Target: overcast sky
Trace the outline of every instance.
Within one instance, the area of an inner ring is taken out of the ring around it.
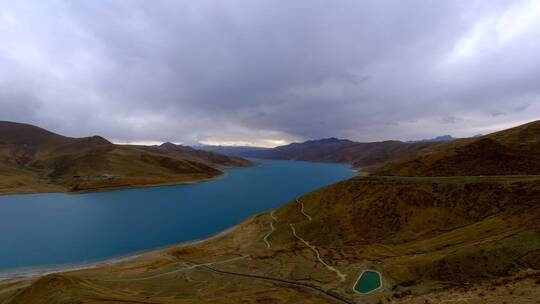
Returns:
[[[0,120],[27,122],[70,136],[102,135],[116,142],[158,142],[248,144],[270,146],[300,140],[333,136],[362,141],[427,138],[443,134],[467,136],[490,132],[540,118],[540,1],[473,1],[440,1],[278,0],[108,1],[0,0]]]

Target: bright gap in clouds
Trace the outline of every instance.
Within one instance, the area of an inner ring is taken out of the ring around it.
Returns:
[[[289,142],[284,140],[263,139],[255,141],[231,141],[209,140],[204,140],[199,143],[205,145],[222,146],[236,146],[263,147],[270,148],[274,147],[288,144]]]
[[[512,42],[511,40],[516,38],[532,30],[538,30],[538,20],[540,20],[540,1],[533,0],[521,2],[516,1],[514,6],[505,11],[500,11],[484,17],[477,21],[472,27],[464,36],[460,38],[449,58],[449,63],[455,63],[461,60],[469,59],[474,56],[480,56],[486,52],[495,52],[506,44]]]

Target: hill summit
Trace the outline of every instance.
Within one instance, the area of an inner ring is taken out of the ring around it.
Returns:
[[[251,166],[252,162],[236,157],[202,151],[169,143],[161,147],[125,145],[116,145],[100,136],[76,138],[63,136],[32,125],[13,122],[0,121],[0,193],[27,193],[49,191],[58,192],[83,191],[177,183],[204,180],[223,174],[221,169],[234,166]]]
[[[384,166],[373,171],[375,175],[423,176],[497,175],[533,175],[540,174],[540,121],[535,121],[517,127],[483,136],[457,140],[450,142],[440,143],[420,151],[408,158]]]

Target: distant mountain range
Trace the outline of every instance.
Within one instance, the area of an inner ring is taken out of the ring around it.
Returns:
[[[406,142],[398,141],[388,141],[361,143],[345,139],[329,138],[308,141],[301,143],[293,143],[272,148],[232,147],[219,147],[222,153],[236,156],[269,159],[294,160],[318,162],[349,163],[364,173],[373,171],[383,175],[406,175],[411,176],[419,174],[434,176],[439,174],[448,175],[469,175],[532,174],[540,173],[540,150],[535,142],[536,138],[530,135],[538,131],[538,121],[492,134],[457,139],[448,134],[430,139]],[[202,149],[210,149],[203,146]]]
[[[451,141],[457,139],[449,135],[440,135],[442,136],[433,137],[435,138],[417,140],[407,141],[408,143],[425,142],[436,142]]]
[[[435,144],[437,142],[429,141],[421,141],[412,143],[397,141],[388,141],[361,143],[345,139],[340,139],[332,137],[315,140],[310,140],[300,143],[293,143],[286,145],[273,148],[231,147],[222,147],[200,146],[201,149],[216,150],[222,153],[242,157],[247,157],[267,159],[290,160],[308,161],[315,162],[349,163],[358,168],[364,168],[380,164],[396,158],[408,156],[420,150]]]
[[[273,148],[229,147],[220,147],[220,151],[226,154],[247,157],[270,159],[295,160],[317,162],[349,163],[364,173],[373,172],[379,175],[397,175],[406,176],[423,175],[436,176],[440,174],[453,176],[458,175],[494,175],[535,174],[540,173],[540,150],[530,134],[537,132],[538,123],[535,122],[492,134],[457,139],[448,134],[429,139],[405,142],[399,141],[389,141],[362,143],[344,139],[330,138],[311,140],[301,143],[294,143]],[[527,144],[518,140],[527,140]]]
[[[168,143],[161,146],[116,145],[99,136],[76,138],[62,136],[32,125],[4,121],[0,121],[0,193],[62,191],[86,191],[110,188],[128,187],[187,182],[208,179],[222,174],[221,168],[236,166],[249,166],[254,164],[243,159],[205,151],[201,151]]]

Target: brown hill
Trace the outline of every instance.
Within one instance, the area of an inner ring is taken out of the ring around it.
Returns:
[[[423,149],[436,145],[438,142],[425,141],[410,143],[398,141],[389,141],[362,143],[348,140],[333,138],[312,140],[301,143],[294,143],[269,149],[247,150],[234,151],[239,155],[260,158],[273,159],[294,160],[316,162],[347,163],[351,164],[356,168],[362,169],[377,165],[381,165],[395,159],[410,156]]]
[[[311,140],[301,143],[293,143],[286,145],[262,150],[248,151],[249,155],[255,157],[271,159],[292,160],[320,162],[348,162],[349,160],[346,156],[338,152],[345,148],[354,144],[354,142],[349,140],[333,138],[325,138],[327,139]]]
[[[176,148],[116,145],[99,136],[80,138],[65,137],[31,125],[8,122],[0,122],[0,174],[0,193],[55,191],[85,191],[112,188],[188,182],[208,179],[222,174],[221,169],[234,166],[249,166],[253,163],[243,159],[181,147]]]
[[[0,144],[5,145],[5,144],[24,145],[35,147],[44,147],[67,143],[75,139],[62,136],[35,126],[27,124],[4,121],[0,121]]]
[[[438,144],[417,152],[418,154],[401,161],[397,161],[372,171],[373,174],[380,175],[415,176],[451,176],[484,175],[533,175],[540,174],[540,121],[535,121],[517,127],[480,137],[463,140],[458,140],[448,143]]]

